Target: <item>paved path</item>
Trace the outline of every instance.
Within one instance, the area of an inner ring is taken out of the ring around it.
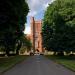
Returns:
[[[23,62],[17,65],[8,71],[3,74],[4,75],[75,75],[75,72],[73,72],[65,68],[60,65],[59,65],[48,59],[42,56],[32,56]]]

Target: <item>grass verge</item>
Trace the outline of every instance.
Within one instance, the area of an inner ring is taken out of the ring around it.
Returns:
[[[56,62],[57,63],[62,65],[71,70],[75,72],[75,56],[56,56],[50,55],[52,56],[47,56],[48,58]]]
[[[2,73],[6,71],[18,63],[22,61],[29,56],[25,56],[21,55],[22,56],[18,56],[8,57],[0,58],[0,73]]]

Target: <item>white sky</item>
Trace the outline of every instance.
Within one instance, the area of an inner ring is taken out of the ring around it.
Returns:
[[[27,0],[27,2],[29,6],[30,12],[28,13],[28,17],[30,16],[34,16],[34,18],[36,14],[37,16],[39,12],[44,10],[45,11],[49,3],[53,2],[55,0]],[[28,34],[29,33],[30,35],[30,25],[28,25],[29,23],[26,24],[26,28],[24,32],[24,33]],[[39,14],[39,16],[40,16],[40,15]],[[27,19],[28,19],[29,18],[27,18]]]

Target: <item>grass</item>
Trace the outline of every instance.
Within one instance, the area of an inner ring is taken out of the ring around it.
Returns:
[[[0,72],[3,72],[11,68],[11,67],[24,60],[27,56],[14,56],[12,57],[8,57],[0,58]]]
[[[57,63],[58,63],[64,66],[73,71],[75,71],[75,56],[55,56],[51,55],[53,56],[47,56],[48,58],[56,62]]]

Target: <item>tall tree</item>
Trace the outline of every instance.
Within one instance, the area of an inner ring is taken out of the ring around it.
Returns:
[[[74,14],[75,10],[75,0],[55,0],[53,3],[49,4],[49,5],[46,11],[45,12],[44,18],[43,21],[43,26],[42,30],[43,38],[43,45],[46,49],[56,51],[73,51],[75,48],[74,43],[75,45],[75,12]],[[50,35],[47,35],[48,34]]]
[[[23,35],[24,28],[25,30],[25,25],[24,25],[26,22],[26,17],[29,11],[29,8],[27,2],[24,0],[5,0],[7,1],[3,0],[0,0],[0,8],[1,12],[0,13],[0,34],[1,38],[0,36],[1,42],[3,40],[6,51],[7,55],[9,55],[9,52],[11,48],[10,47],[16,48],[12,46],[15,46],[17,40],[21,38],[19,37]]]

